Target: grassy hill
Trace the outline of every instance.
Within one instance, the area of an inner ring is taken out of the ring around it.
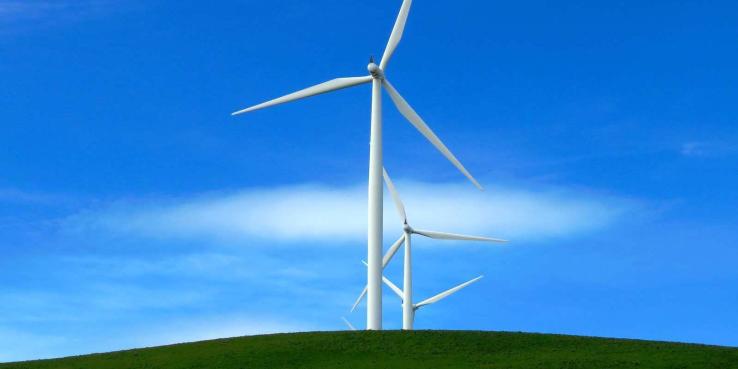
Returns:
[[[322,368],[524,368],[549,369],[668,368],[704,368],[727,369],[738,368],[738,348],[732,348],[659,342],[518,333],[423,331],[407,332],[351,332],[286,334],[225,339],[50,360],[0,364],[0,369],[79,369],[83,368],[106,369],[142,368],[163,369]]]

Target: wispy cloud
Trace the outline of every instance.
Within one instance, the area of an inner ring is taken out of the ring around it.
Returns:
[[[65,267],[73,270],[78,274],[87,275],[91,280],[108,279],[132,279],[145,277],[160,278],[195,278],[221,282],[236,281],[240,283],[249,282],[257,282],[268,284],[264,279],[275,280],[297,278],[304,280],[314,278],[319,274],[316,272],[289,265],[285,260],[261,254],[251,254],[241,255],[221,253],[194,253],[161,258],[143,257],[106,256],[78,256],[62,258],[61,262]]]
[[[105,14],[120,7],[121,0],[58,0],[54,1],[48,0],[0,0],[0,32],[4,33],[48,26],[65,22],[76,21]]]
[[[725,143],[693,141],[689,142],[683,143],[679,152],[684,156],[689,157],[711,157],[731,154],[736,152],[736,147]]]
[[[680,151],[682,155],[687,156],[702,156],[705,152],[706,144],[701,142],[689,142],[683,144]]]
[[[68,333],[55,331],[34,333],[0,326],[0,362],[47,358],[146,347],[214,339],[276,333],[286,333],[316,330],[316,326],[309,323],[296,321],[260,314],[229,314],[213,316],[202,316],[168,319],[164,318],[149,322],[143,326],[131,327],[122,326],[108,327],[108,334],[98,337],[96,332],[84,332],[74,339],[68,338]]]
[[[308,323],[285,320],[285,318],[281,318],[266,316],[255,316],[247,317],[235,315],[237,316],[224,316],[202,317],[180,321],[167,322],[151,329],[147,329],[140,337],[134,337],[136,346],[154,346],[187,342],[245,336],[279,333],[288,333],[310,331],[316,330],[317,326]]]
[[[54,194],[24,191],[12,188],[0,188],[0,204],[5,203],[29,205],[61,205],[73,201],[72,197]]]
[[[67,228],[79,232],[105,232],[166,239],[206,239],[234,242],[266,240],[283,242],[314,241],[328,245],[348,241],[361,241],[366,235],[366,190],[364,186],[334,187],[314,185],[304,185],[273,189],[250,189],[233,193],[205,195],[166,201],[143,203],[124,202],[71,217],[66,223]],[[625,199],[592,194],[581,191],[561,189],[534,191],[497,187],[481,194],[465,184],[430,184],[414,182],[401,182],[397,184],[406,205],[411,225],[419,228],[531,240],[570,236],[592,231],[607,226],[633,210],[635,202]],[[385,206],[385,227],[392,236],[401,229],[392,204],[387,202]]]
[[[98,282],[90,284],[80,283],[76,291],[55,292],[51,291],[0,291],[0,298],[4,302],[0,308],[0,323],[77,321],[89,319],[93,316],[102,317],[108,317],[113,313],[120,314],[128,312],[152,310],[171,310],[183,307],[196,305],[210,299],[210,292],[204,291],[188,291],[183,289],[175,290],[163,286],[145,287],[130,283]]]
[[[8,20],[9,19],[36,19],[49,16],[61,15],[65,16],[74,15],[83,15],[95,13],[107,8],[114,1],[110,0],[84,0],[66,1],[62,0],[56,1],[43,1],[25,0],[21,1],[15,0],[0,0],[0,19]]]
[[[69,340],[60,335],[48,334],[39,334],[29,333],[25,331],[8,328],[0,327],[0,362],[4,362],[39,358],[39,353],[44,352],[46,357],[51,357],[64,353],[57,350],[58,346],[69,345]]]
[[[236,336],[314,330],[321,326],[313,320],[302,322],[297,314],[271,314],[294,301],[302,301],[302,311],[324,311],[326,307],[338,306],[335,290],[324,285],[326,276],[314,273],[308,279],[303,272],[296,276],[286,262],[271,261],[255,255],[201,254],[141,258],[121,256],[80,256],[21,261],[35,275],[43,268],[52,274],[47,280],[74,281],[72,286],[49,281],[40,285],[33,283],[23,286],[0,288],[0,361],[62,356]],[[105,325],[104,334],[98,329]]]

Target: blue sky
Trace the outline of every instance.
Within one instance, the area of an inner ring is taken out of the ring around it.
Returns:
[[[0,0],[0,253],[0,361],[51,357],[220,337],[271,332],[344,329],[340,315],[363,327],[364,312],[347,312],[365,280],[365,191],[369,128],[369,88],[364,86],[234,118],[232,111],[332,78],[365,74],[369,55],[381,55],[401,1],[355,2],[320,0],[311,1],[173,2],[126,0],[30,1]],[[417,328],[528,331],[682,341],[738,346],[738,228],[738,170],[738,92],[738,10],[733,2],[545,2],[446,2],[417,0],[412,7],[404,38],[386,73],[395,86],[487,189],[478,193],[385,101],[385,159],[416,227],[510,238],[509,246],[415,241],[415,292],[421,299],[483,273],[482,282],[418,313]],[[400,307],[393,294],[385,293],[385,327],[400,327]],[[397,218],[389,203],[385,208],[388,244],[398,236]],[[402,278],[397,261],[386,273],[397,282]]]

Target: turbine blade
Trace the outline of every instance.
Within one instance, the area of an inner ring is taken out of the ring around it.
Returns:
[[[385,255],[383,259],[383,270],[385,268],[399,249],[402,244],[403,244],[405,235],[404,234],[393,244]],[[355,302],[351,309],[351,312],[354,312],[355,310],[366,295],[369,288],[365,286],[361,293]],[[361,261],[365,264],[367,262]]]
[[[476,236],[472,236],[457,234],[440,232],[421,230],[415,230],[414,228],[413,232],[420,235],[435,239],[450,240],[456,240],[479,241],[488,242],[503,243],[507,243],[507,240]]]
[[[404,299],[403,291],[386,277],[384,275],[382,278],[384,283],[399,297],[401,301]]]
[[[383,83],[387,90],[392,100],[402,115],[442,153],[445,157],[475,185],[478,189],[483,190],[482,186],[478,183],[466,169],[435,134],[415,111],[390,83],[387,79],[383,79]]]
[[[345,317],[341,317],[341,318],[351,331],[355,331],[357,330]]]
[[[403,291],[392,282],[389,279],[383,275],[382,278],[384,283],[398,296],[402,301],[403,299]],[[362,260],[363,264],[368,267],[368,266],[367,262]]]
[[[238,111],[231,114],[233,115],[238,115],[249,112],[305,98],[316,95],[350,87],[370,82],[372,79],[371,75],[364,77],[337,78],[293,93]]]
[[[393,257],[402,245],[404,241],[405,237],[405,236],[404,232],[403,234],[390,248],[385,255],[383,259],[383,268],[387,266],[392,259]]]
[[[388,174],[385,168],[383,168],[383,176],[392,198],[394,202],[399,215],[402,220],[403,224],[407,224],[407,217],[404,206],[395,187]]]
[[[397,47],[402,37],[409,12],[411,6],[412,0],[404,0],[398,15],[380,64],[380,68],[384,70]]]
[[[461,284],[439,294],[414,305],[414,307],[416,310],[426,305],[432,304],[441,300],[462,289],[474,283],[483,278],[483,275],[476,278]]]
[[[351,309],[351,312],[354,312],[362,300],[366,295],[368,291],[368,287],[365,286],[359,297],[357,299]]]

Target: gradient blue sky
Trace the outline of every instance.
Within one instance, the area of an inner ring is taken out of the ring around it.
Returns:
[[[344,315],[361,328],[365,312],[347,313],[364,280],[365,186],[368,152],[369,88],[364,86],[232,119],[231,111],[334,77],[364,75],[369,55],[381,55],[401,1],[313,0],[182,2],[126,0],[0,1],[0,361],[49,357],[263,332],[345,329],[338,317]],[[730,1],[509,2],[485,1],[415,1],[403,40],[386,75],[488,190],[479,194],[385,101],[386,161],[416,227],[477,233],[512,239],[507,247],[416,241],[416,296],[423,298],[482,273],[485,280],[417,314],[418,328],[529,331],[697,342],[738,346],[738,195],[738,91],[738,6]],[[385,296],[385,327],[400,327],[400,303],[389,292]],[[397,237],[397,216],[386,205],[387,243]],[[400,282],[397,262],[387,274]]]

